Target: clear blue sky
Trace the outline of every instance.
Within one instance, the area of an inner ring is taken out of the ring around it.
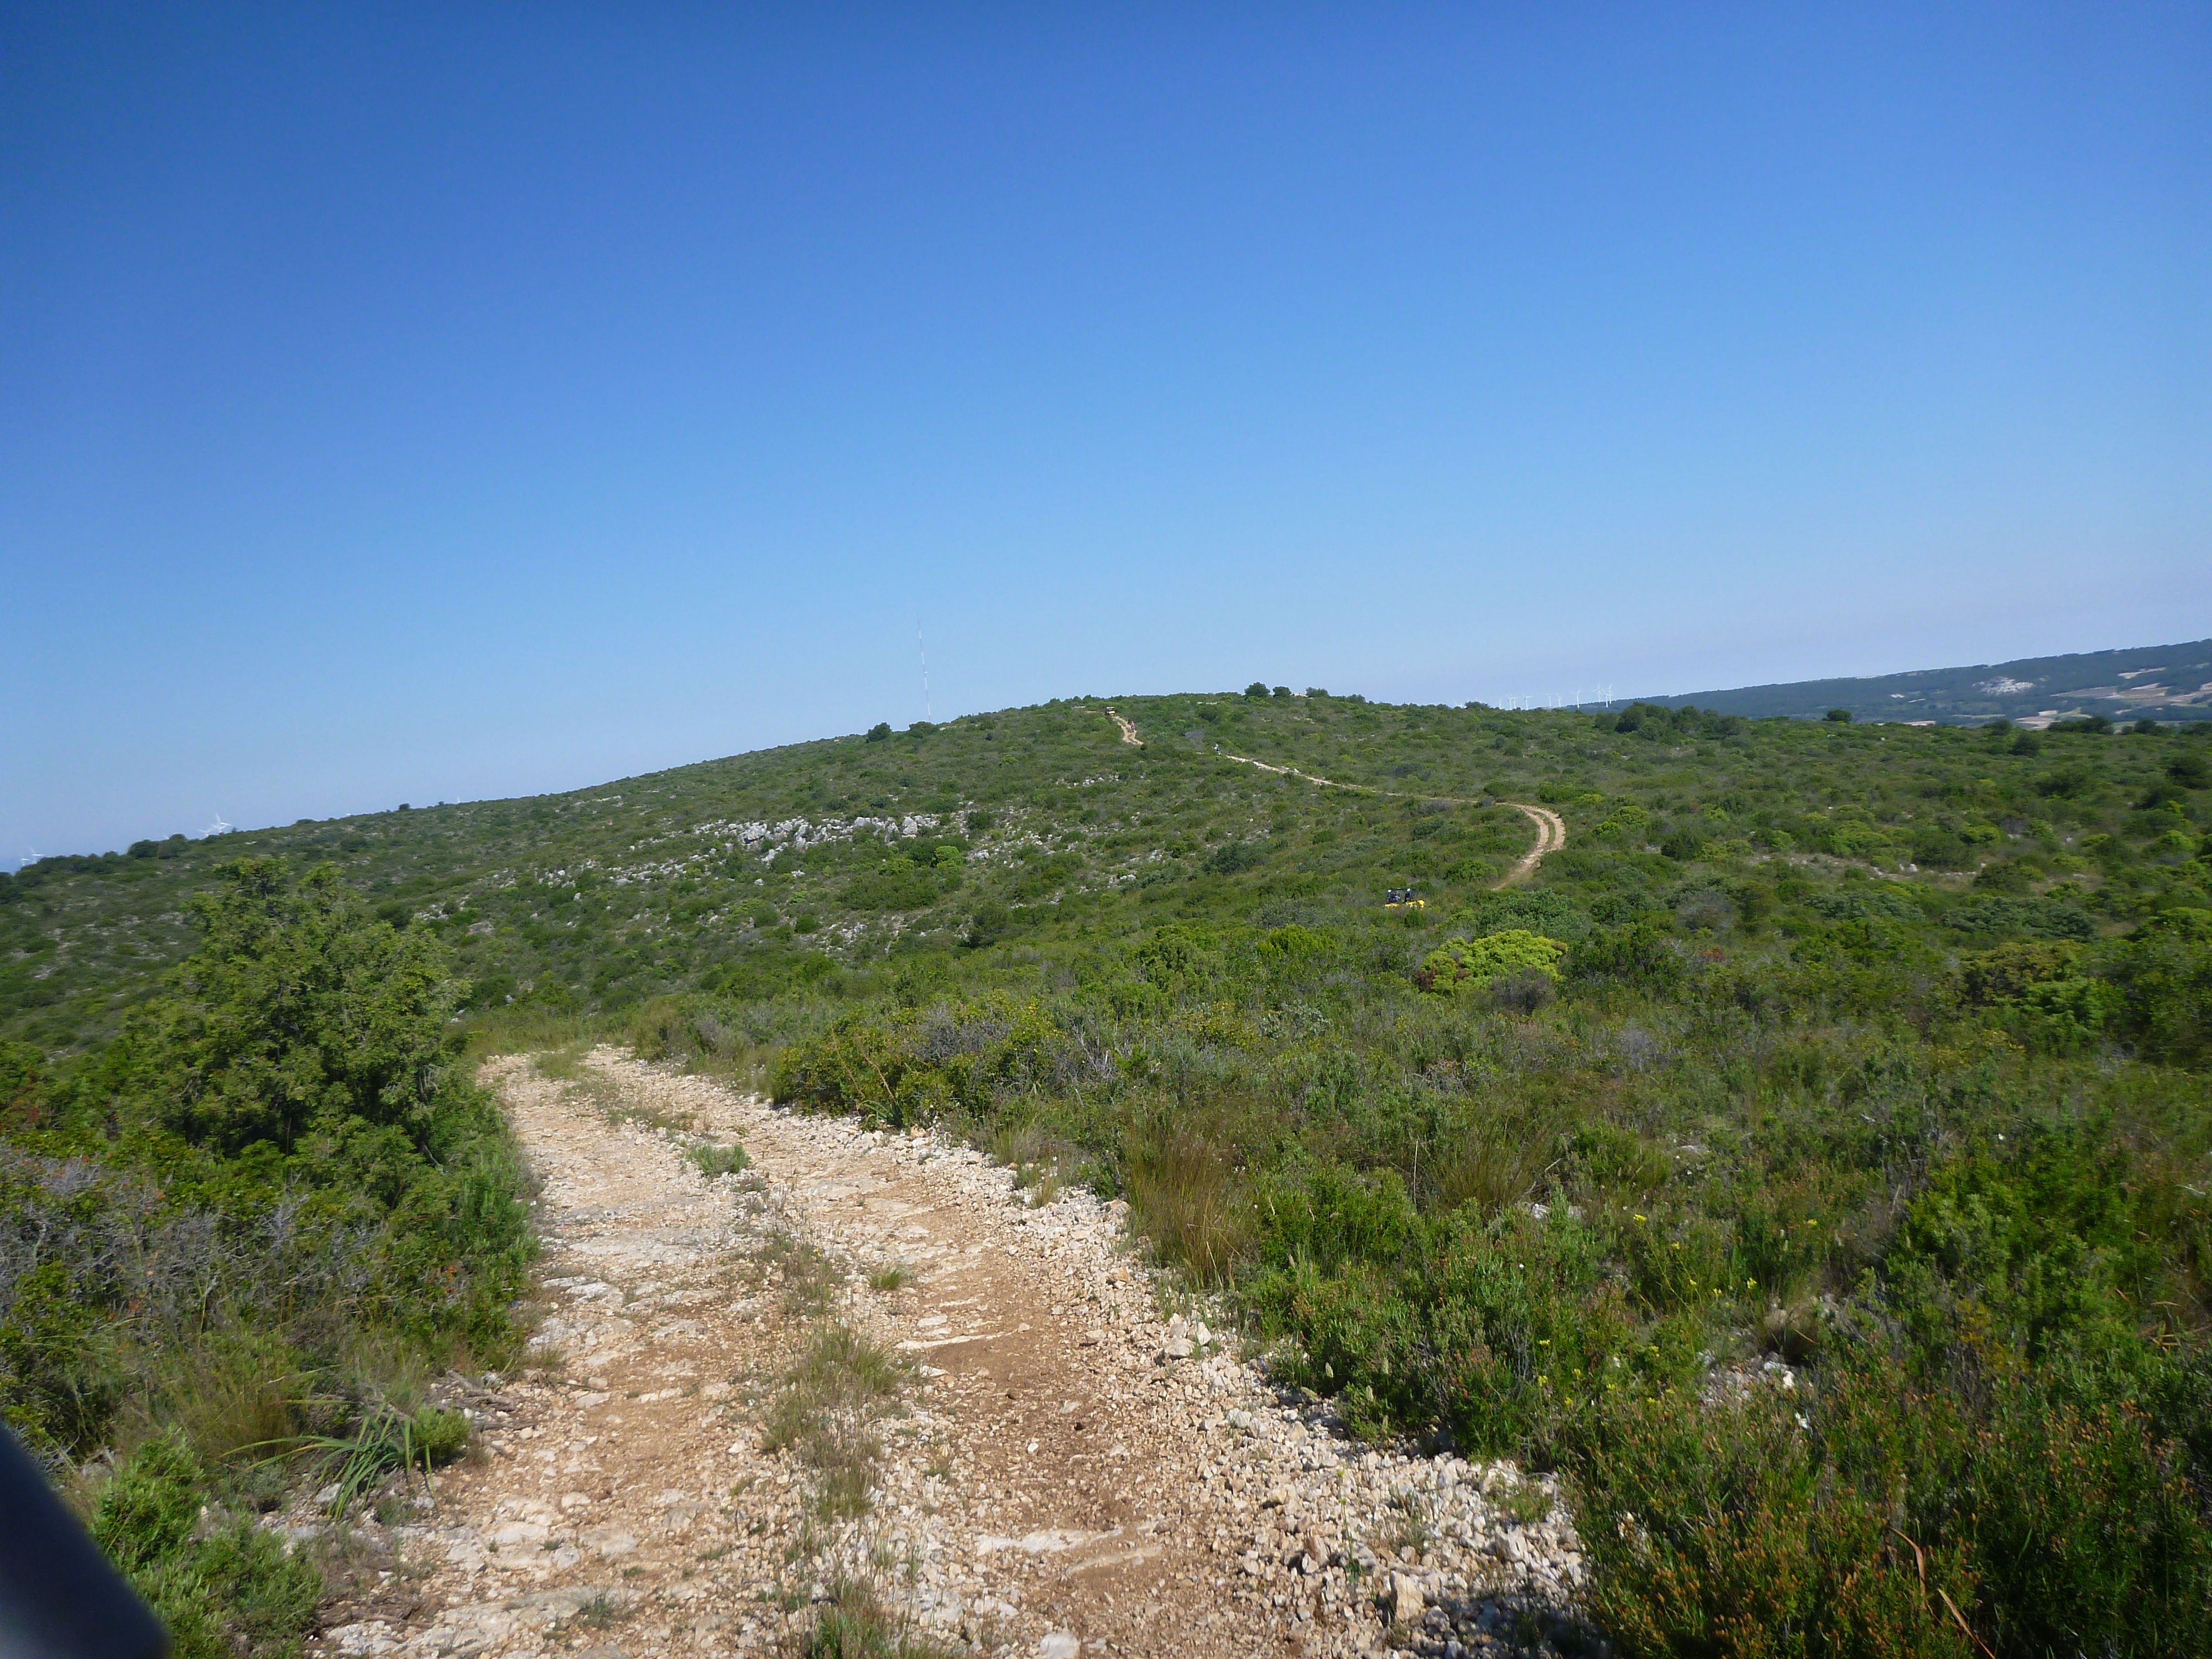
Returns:
[[[0,857],[118,847],[137,836],[558,787],[921,714],[917,620],[937,716],[1061,696],[1285,683],[1425,700],[1674,690],[2191,638],[2212,633],[2212,19],[2208,7],[1278,7],[0,6]]]

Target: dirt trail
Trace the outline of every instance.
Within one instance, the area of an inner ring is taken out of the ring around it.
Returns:
[[[1526,881],[1534,875],[1545,856],[1565,847],[1567,836],[1563,820],[1552,809],[1510,800],[1498,804],[1510,805],[1529,817],[1538,829],[1538,842],[1492,888],[1503,888]],[[1223,757],[1273,775],[1294,777],[1320,787],[1393,798],[1440,801],[1453,805],[1480,805],[1483,801],[1383,789],[1371,786],[1341,782],[1285,765],[1280,765],[1220,750],[1217,744],[1215,751]],[[1134,724],[1111,708],[1104,710],[1120,729],[1123,743],[1141,745]]]
[[[1500,801],[1528,816],[1538,829],[1538,841],[1493,887],[1500,889],[1526,881],[1533,876],[1545,856],[1565,847],[1566,837],[1565,823],[1557,813],[1547,808],[1519,802]],[[1370,786],[1344,783],[1283,765],[1279,765],[1220,750],[1222,757],[1275,775],[1293,776],[1317,786],[1393,798],[1440,801],[1454,805],[1480,805],[1482,801],[1376,788]]]
[[[1553,1621],[1581,1569],[1571,1532],[1544,1485],[1498,1467],[1366,1450],[1337,1437],[1314,1403],[1287,1407],[1191,1312],[1164,1319],[1160,1289],[1126,1251],[1118,1206],[1073,1190],[1032,1206],[980,1155],[924,1134],[870,1133],[845,1121],[793,1117],[702,1079],[670,1074],[600,1049],[580,1086],[544,1079],[520,1058],[488,1066],[539,1179],[548,1315],[538,1340],[562,1363],[473,1394],[478,1449],[438,1479],[434,1508],[415,1525],[359,1524],[394,1561],[353,1604],[331,1610],[321,1651],[345,1655],[576,1655],[581,1659],[787,1651],[849,1576],[870,1577],[894,1616],[951,1652],[1258,1656],[1373,1651],[1385,1635],[1428,1653],[1498,1651]],[[883,1423],[872,1511],[857,1521],[824,1518],[797,1452],[762,1449],[764,1414],[811,1328],[765,1272],[798,1237],[838,1265],[836,1316],[913,1362],[898,1413]],[[739,1136],[756,1168],[709,1179],[686,1158],[689,1146]]]
[[[1556,812],[1546,807],[1517,802],[1508,802],[1534,822],[1539,832],[1538,842],[1494,885],[1502,888],[1530,879],[1547,854],[1564,848],[1567,838],[1564,822]]]

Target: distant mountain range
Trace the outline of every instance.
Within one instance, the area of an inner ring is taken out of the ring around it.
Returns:
[[[2187,643],[2019,659],[2002,663],[1911,672],[1887,676],[1826,679],[1651,697],[1644,700],[1674,708],[1686,705],[1753,717],[1819,718],[1833,708],[1849,709],[1856,720],[1975,725],[2002,717],[2033,728],[2068,718],[2101,714],[2117,723],[2146,718],[2174,722],[2212,720],[2212,639]]]

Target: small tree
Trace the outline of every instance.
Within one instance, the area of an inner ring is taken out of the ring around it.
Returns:
[[[871,743],[878,743],[889,740],[892,734],[892,730],[888,721],[879,721],[866,732],[865,741]]]
[[[331,866],[319,866],[295,882],[279,860],[252,857],[219,867],[220,886],[188,902],[206,934],[202,946],[174,971],[174,995],[152,1004],[134,1025],[131,1044],[138,1074],[166,1124],[191,1141],[234,1153],[261,1139],[289,1154],[312,1129],[340,1139],[361,1126],[395,1125],[424,1150],[439,1120],[454,1040],[448,1025],[462,989],[435,935],[417,927],[396,928],[374,916]]]
[[[1825,718],[1827,722],[1841,724],[1849,724],[1853,722],[1855,718],[1850,709],[1841,708],[1832,708],[1826,712]]]
[[[1269,688],[1263,681],[1255,681],[1247,687],[1243,694],[1248,699],[1257,701],[1266,700],[1269,696]]]

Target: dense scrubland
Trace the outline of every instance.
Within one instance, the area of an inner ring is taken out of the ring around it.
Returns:
[[[515,1346],[512,1310],[532,1252],[522,1172],[494,1103],[459,1069],[453,978],[434,937],[376,920],[327,868],[295,878],[278,860],[245,858],[218,868],[213,890],[188,901],[202,941],[158,994],[133,1008],[115,1039],[72,1058],[52,1059],[26,1043],[0,1042],[0,1407],[26,1444],[73,1481],[100,1540],[165,1617],[185,1659],[295,1650],[321,1595],[321,1575],[252,1520],[301,1479],[331,1481],[343,1506],[401,1469],[453,1456],[468,1437],[465,1419],[426,1403],[422,1384],[443,1364],[501,1361]]]
[[[738,757],[562,798],[427,809],[33,867],[0,902],[0,1018],[10,1032],[0,1399],[52,1461],[179,1464],[234,1513],[252,1507],[258,1446],[311,1432],[361,1442],[409,1409],[408,1379],[460,1350],[498,1352],[527,1249],[512,1154],[457,1062],[461,1047],[617,1036],[649,1054],[753,1079],[802,1108],[946,1125],[989,1146],[1039,1189],[1081,1180],[1121,1196],[1162,1263],[1223,1296],[1291,1383],[1334,1397],[1356,1430],[1522,1457],[1567,1474],[1594,1569],[1593,1613],[1631,1654],[2154,1654],[2212,1649],[2212,794],[2206,730],[2023,732],[1756,720],[1641,706],[1601,714],[1401,707],[1256,686],[1244,695],[1116,702],[1146,741],[1126,745],[1100,702],[1064,703]],[[1547,804],[1570,833],[1530,883],[1496,889],[1534,832],[1510,801]],[[1340,781],[1330,788],[1239,764],[1238,755]],[[1382,890],[1409,884],[1425,909],[1384,911]],[[189,1401],[253,1398],[209,1424]]]

